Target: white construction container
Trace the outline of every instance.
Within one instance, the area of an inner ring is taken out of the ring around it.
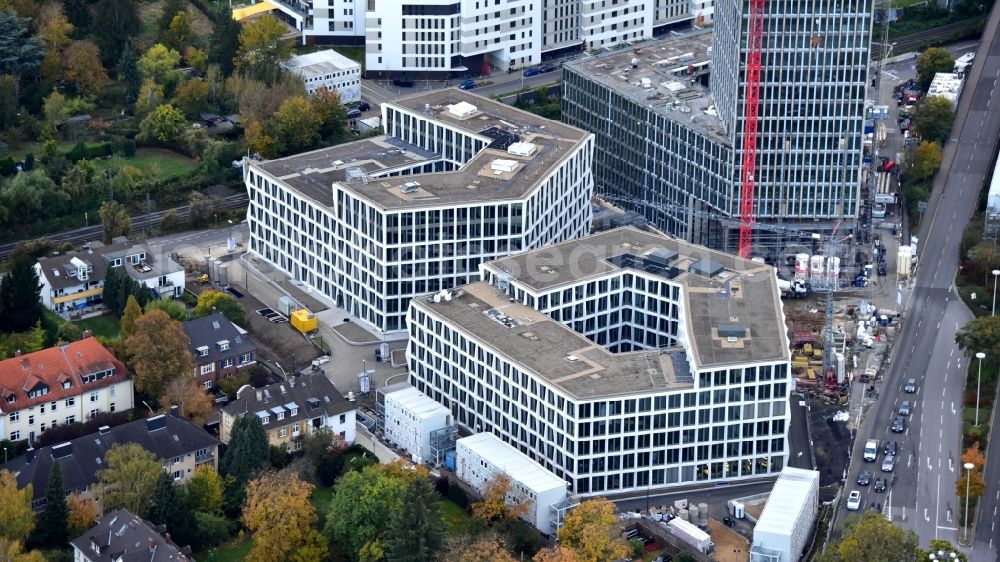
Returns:
[[[795,279],[798,280],[804,281],[808,279],[810,263],[809,262],[809,254],[804,253],[800,253],[795,255]]]
[[[827,276],[831,279],[835,284],[839,278],[840,272],[840,257],[835,256],[827,258]]]
[[[435,460],[430,441],[431,433],[453,424],[450,410],[413,387],[403,386],[384,394],[385,413],[385,437],[391,442],[403,448],[410,454],[413,461],[418,464]]]
[[[824,280],[824,257],[820,255],[814,255],[810,257],[810,278],[813,283],[821,284]]]
[[[897,273],[899,278],[908,278],[910,274],[913,253],[911,246],[899,246],[897,252]]]
[[[782,471],[771,493],[767,503],[754,529],[753,542],[751,549],[751,559],[754,552],[771,552],[778,551],[782,554],[778,560],[790,562],[798,562],[813,532],[813,527],[817,516],[818,504],[819,473],[815,471],[786,467]]]
[[[668,523],[667,527],[674,536],[684,543],[692,547],[703,554],[711,554],[714,550],[714,546],[709,535],[690,522],[683,520],[679,518],[675,518]]]

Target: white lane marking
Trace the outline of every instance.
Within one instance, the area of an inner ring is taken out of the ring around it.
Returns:
[[[954,352],[955,350],[956,349],[952,348],[949,356],[952,357],[954,356]],[[949,360],[949,364],[950,366],[950,362]]]

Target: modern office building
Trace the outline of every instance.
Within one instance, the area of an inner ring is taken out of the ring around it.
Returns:
[[[590,230],[593,135],[457,89],[424,93],[381,105],[384,135],[267,162],[247,161],[244,176],[249,194],[250,251],[355,316],[376,332],[401,333],[409,298],[466,283],[478,276],[477,267],[483,261],[583,236]]]
[[[557,530],[552,515],[552,508],[559,505],[567,499],[567,483],[512,446],[490,433],[480,433],[456,440],[456,475],[482,495],[491,483],[500,475],[505,475],[510,480],[510,486],[505,502],[511,505],[529,505],[522,517],[543,533],[550,534]]]
[[[331,49],[319,51],[295,56],[284,62],[281,66],[300,78],[308,94],[313,94],[318,90],[325,88],[337,92],[344,104],[361,101],[361,65],[356,61],[350,59]]]
[[[694,32],[624,50],[580,59],[564,65],[563,121],[596,134],[595,183],[597,191],[614,195],[626,208],[635,210],[671,234],[719,249],[736,250],[744,147],[748,0],[724,0],[716,4],[713,30]],[[792,0],[765,5],[760,88],[754,207],[756,220],[798,230],[830,230],[839,220],[846,231],[858,220],[865,95],[867,83],[871,26],[870,1],[826,2]],[[780,239],[780,235],[757,229],[755,240]]]
[[[408,321],[410,339],[407,353],[412,384],[452,410],[456,423],[473,432],[492,432],[571,484],[573,494],[594,495],[754,477],[780,472],[788,457],[786,442],[790,380],[788,341],[774,268],[669,238],[627,227],[482,264],[482,281],[411,302]]]

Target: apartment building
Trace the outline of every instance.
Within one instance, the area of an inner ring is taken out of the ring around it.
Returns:
[[[748,17],[750,0],[725,0],[716,4],[713,31],[698,31],[640,45],[638,49],[613,52],[567,63],[564,68],[563,121],[596,134],[595,183],[597,191],[615,196],[625,208],[638,212],[663,230],[693,242],[731,251],[736,251],[743,165]],[[864,111],[871,34],[870,1],[858,0],[847,2],[791,0],[765,6],[758,118],[754,206],[755,220],[796,231],[831,230],[840,221],[840,229],[850,228],[861,216],[860,200]],[[759,229],[754,235],[759,242],[780,243],[785,237]]]
[[[101,302],[104,279],[108,267],[116,268],[150,289],[157,298],[177,298],[184,292],[184,269],[167,255],[154,256],[146,245],[134,244],[122,237],[115,240],[113,244],[107,245],[95,241],[86,245],[83,251],[57,254],[40,258],[35,266],[42,287],[41,294],[42,304],[48,309],[64,315],[72,316],[73,311],[85,309]]]
[[[530,506],[522,517],[544,534],[552,534],[557,530],[552,515],[552,508],[567,500],[567,483],[515,448],[490,433],[480,433],[456,440],[456,475],[482,495],[489,485],[501,474],[510,479],[510,489],[504,501],[511,505],[526,504]]]
[[[181,322],[182,327],[189,340],[189,348],[193,356],[195,366],[193,374],[198,384],[209,389],[216,384],[220,378],[232,376],[256,364],[256,346],[247,336],[247,332],[230,321],[220,312],[205,317]]]
[[[160,526],[156,526],[124,509],[116,509],[99,518],[94,526],[81,535],[70,541],[73,551],[73,562],[123,562],[128,561],[159,562],[193,562],[190,547],[179,548],[171,539],[169,533]]]
[[[32,506],[38,511],[44,507],[49,474],[55,464],[59,465],[66,492],[96,499],[93,488],[99,481],[98,472],[106,467],[103,460],[108,450],[124,444],[136,444],[154,454],[162,463],[163,469],[179,481],[185,481],[193,475],[197,467],[203,465],[218,470],[218,440],[179,415],[175,406],[171,414],[162,414],[113,427],[102,426],[98,432],[55,445],[29,450],[24,454],[0,466],[15,474],[19,489],[31,483],[33,490]]]
[[[774,268],[671,238],[622,227],[577,240],[481,264],[482,280],[438,296],[412,300],[408,317],[410,339],[407,351],[411,384],[450,409],[457,423],[471,431],[495,434],[568,483],[572,492],[584,496],[751,478],[778,473],[787,461],[788,400],[791,384],[788,341]]]
[[[356,407],[344,397],[325,376],[321,374],[306,374],[258,389],[246,385],[238,391],[236,398],[222,409],[220,437],[223,443],[228,443],[235,420],[243,415],[255,415],[261,420],[270,445],[286,447],[290,451],[299,451],[302,446],[302,437],[321,428],[329,429],[340,444],[349,445],[354,443],[356,431]]]
[[[361,101],[361,64],[346,57],[332,49],[328,49],[295,56],[281,64],[282,67],[301,79],[307,93],[312,94],[324,88],[337,93],[344,104]]]
[[[374,333],[402,334],[408,302],[415,296],[466,283],[477,276],[477,266],[486,260],[586,235],[590,221],[592,134],[456,89],[426,92],[382,105],[384,135],[267,162],[245,161],[244,178],[250,198],[247,216],[250,232],[249,251],[352,315]]]
[[[86,337],[78,341],[26,354],[20,354],[0,362],[0,438],[16,442],[26,440],[31,443],[45,430],[54,426],[85,421],[105,412],[127,411],[133,408],[133,383],[131,375],[120,361],[94,337]]]

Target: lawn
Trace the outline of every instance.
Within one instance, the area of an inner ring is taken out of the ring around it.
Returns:
[[[334,487],[328,487],[316,486],[310,496],[310,501],[316,509],[318,513],[325,514],[327,511],[334,492]]]
[[[217,548],[210,549],[194,555],[194,559],[204,562],[244,562],[252,547],[252,540],[248,538],[236,539],[230,543]]]
[[[120,323],[113,315],[105,314],[105,315],[89,318],[76,322],[79,327],[85,330],[90,330],[94,336],[100,336],[110,339],[114,339],[120,337]]]
[[[478,525],[463,509],[454,502],[446,498],[442,498],[441,505],[441,515],[446,527],[446,532],[450,535],[456,535],[470,534],[474,532]]]
[[[172,179],[183,176],[195,168],[197,161],[168,150],[153,148],[142,148],[137,150],[136,155],[132,157],[124,158],[127,163],[143,171],[147,171],[155,168],[158,177],[162,179]],[[100,168],[104,168],[110,165],[110,160],[96,160],[96,165]]]

